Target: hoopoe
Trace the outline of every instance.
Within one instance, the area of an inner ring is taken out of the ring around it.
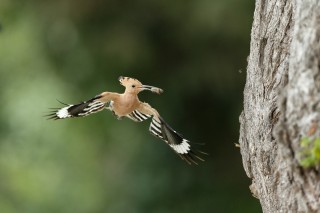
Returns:
[[[147,103],[141,102],[138,97],[138,95],[141,91],[148,90],[154,93],[161,94],[164,90],[153,86],[143,85],[141,82],[134,78],[120,76],[118,79],[121,85],[125,86],[125,90],[122,94],[111,92],[103,92],[91,99],[77,104],[65,104],[61,102],[66,107],[58,108],[53,108],[54,110],[48,115],[50,119],[56,120],[61,119],[87,116],[101,111],[105,109],[112,111],[115,116],[119,119],[126,116],[136,122],[141,122],[146,120],[152,118],[149,130],[151,134],[159,138],[165,142],[185,161],[190,164],[197,164],[197,160],[205,161],[194,152],[198,151],[201,154],[207,154],[198,150],[194,151],[191,147],[190,142],[168,125],[159,114],[158,111],[153,108]]]

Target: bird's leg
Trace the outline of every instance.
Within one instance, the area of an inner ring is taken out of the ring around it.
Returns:
[[[114,116],[119,120],[122,120],[122,117],[117,115],[113,109],[113,101],[109,101],[111,102],[108,102],[107,106],[105,108],[111,111]]]
[[[122,120],[122,116],[119,116],[112,110],[113,115],[118,119],[116,120]]]

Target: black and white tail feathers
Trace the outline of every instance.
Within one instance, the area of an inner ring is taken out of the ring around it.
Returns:
[[[97,96],[87,101],[82,102],[78,104],[72,105],[70,104],[66,104],[59,101],[61,103],[66,106],[62,108],[54,108],[52,112],[51,113],[47,115],[50,119],[54,119],[54,120],[67,118],[78,117],[83,117],[100,111],[104,109],[106,105],[106,103],[99,101],[100,96]]]
[[[191,142],[186,139],[180,134],[174,130],[173,130],[160,116],[159,121],[155,118],[152,119],[149,130],[152,134],[166,142],[181,158],[187,162],[187,163],[192,164],[192,163],[198,165],[197,160],[204,161],[201,157],[200,157],[194,152],[197,152],[201,154],[206,154],[206,153],[196,150],[192,149],[190,144]]]

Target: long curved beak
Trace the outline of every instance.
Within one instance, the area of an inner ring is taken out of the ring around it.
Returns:
[[[160,88],[159,88],[152,86],[147,85],[143,85],[139,88],[141,88],[141,90],[148,90],[154,93],[160,94],[164,91]]]

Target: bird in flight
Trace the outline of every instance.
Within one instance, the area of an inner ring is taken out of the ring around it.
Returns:
[[[121,85],[125,86],[125,92],[121,94],[112,92],[103,92],[91,99],[77,104],[67,104],[60,102],[66,106],[59,108],[53,108],[53,111],[48,115],[50,119],[54,119],[54,120],[87,116],[101,111],[105,109],[112,111],[115,116],[119,119],[126,116],[136,122],[141,122],[152,118],[149,130],[151,134],[159,138],[165,142],[185,161],[190,164],[198,164],[197,161],[205,161],[195,153],[197,152],[201,154],[207,154],[198,150],[194,150],[191,146],[190,142],[179,133],[172,129],[163,119],[159,114],[158,111],[153,108],[147,103],[141,102],[138,97],[138,95],[141,91],[148,90],[157,94],[161,94],[164,90],[153,86],[143,85],[141,82],[134,78],[120,76],[118,79]]]

